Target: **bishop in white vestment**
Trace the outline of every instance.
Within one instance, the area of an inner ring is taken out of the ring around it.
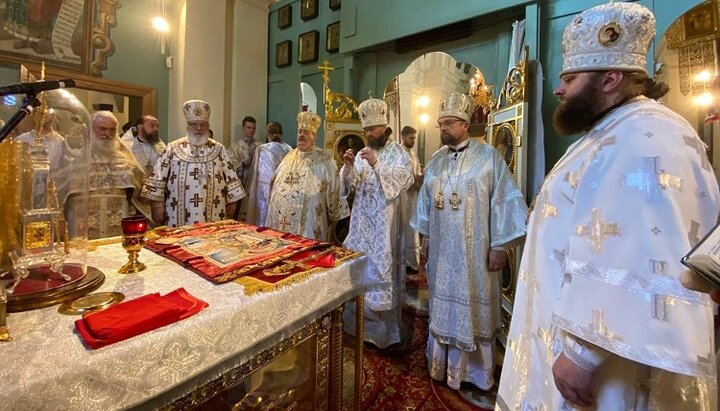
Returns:
[[[716,223],[720,207],[718,187],[703,144],[690,124],[656,101],[668,89],[647,78],[645,56],[654,32],[654,15],[638,3],[611,3],[589,9],[577,16],[566,29],[563,39],[565,58],[560,86],[554,91],[561,101],[554,115],[555,128],[564,135],[587,130],[580,140],[570,147],[546,178],[529,221],[528,233],[518,278],[512,319],[496,407],[501,410],[584,409],[617,410],[716,410],[716,375],[712,306],[708,296],[684,288],[680,283],[681,257]]]
[[[321,123],[320,116],[311,112],[300,112],[297,117],[298,125],[297,147],[286,156],[276,171],[273,184],[266,225],[275,229],[323,241],[332,241],[330,226],[350,214],[346,199],[340,197],[340,182],[337,173],[337,166],[329,153],[315,146],[316,133]]]
[[[500,272],[508,257],[503,246],[525,235],[527,206],[502,156],[492,146],[469,140],[469,120],[474,108],[470,96],[453,92],[441,104],[438,122],[444,147],[437,151],[428,163],[423,186],[418,195],[417,213],[412,224],[427,240],[427,268],[429,292],[429,336],[426,350],[430,375],[434,379],[447,382],[448,387],[459,390],[461,382],[469,382],[482,390],[489,390],[494,383],[494,364],[493,354],[496,335],[500,328]]]
[[[384,101],[377,99],[369,99],[360,104],[358,110],[369,145],[358,153],[348,150],[344,156],[345,163],[340,172],[343,182],[343,193],[347,194],[354,188],[354,198],[348,235],[343,244],[347,248],[365,253],[369,258],[363,273],[363,280],[375,285],[365,295],[365,339],[382,349],[400,341],[400,327],[404,276],[400,267],[404,267],[400,234],[400,220],[398,210],[400,194],[412,185],[413,179],[409,155],[397,142],[387,138],[387,108]],[[353,332],[355,320],[353,309],[347,309],[345,317],[347,331]]]
[[[153,175],[146,180],[141,195],[153,202],[152,213],[156,225],[166,225],[173,227],[233,218],[237,201],[245,196],[245,192],[236,174],[228,152],[222,145],[208,136],[210,108],[207,103],[199,100],[190,100],[182,106],[187,121],[188,135],[167,145],[154,167]]]

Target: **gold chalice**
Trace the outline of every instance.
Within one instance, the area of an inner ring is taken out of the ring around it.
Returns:
[[[146,218],[140,214],[135,216],[126,217],[121,220],[122,233],[122,246],[129,254],[128,259],[130,260],[117,271],[122,274],[135,273],[145,270],[146,266],[138,260],[138,256],[139,252],[143,247],[145,243],[145,235],[148,223]]]

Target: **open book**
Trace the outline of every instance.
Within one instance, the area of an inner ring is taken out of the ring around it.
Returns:
[[[710,232],[691,249],[689,253],[682,258],[681,262],[686,266],[694,271],[716,287],[720,288],[720,224],[714,227]]]

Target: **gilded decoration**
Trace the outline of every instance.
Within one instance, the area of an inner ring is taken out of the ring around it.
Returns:
[[[216,379],[200,387],[162,408],[164,410],[176,410],[201,409],[207,401],[228,391],[241,384],[242,381],[256,371],[269,364],[275,359],[297,347],[311,338],[315,338],[315,383],[315,409],[322,410],[328,410],[328,383],[329,363],[328,359],[330,352],[331,314],[328,314],[303,328],[274,346],[260,353],[247,362],[228,371]],[[250,409],[242,400],[232,409]],[[247,398],[253,393],[248,393]]]
[[[33,249],[40,248],[49,246],[51,238],[51,227],[49,221],[37,221],[28,224],[25,240],[28,249]]]
[[[65,0],[51,3],[39,2],[42,16],[47,22],[40,24],[29,17],[28,8],[33,7],[31,2],[7,2],[7,6],[0,10],[0,17],[4,22],[4,27],[9,37],[0,41],[0,61],[19,64],[45,61],[50,68],[71,70],[67,77],[80,73],[95,77],[102,77],[102,73],[107,67],[107,57],[113,54],[115,47],[110,35],[111,29],[117,25],[116,9],[120,4],[119,0]]]
[[[699,5],[691,9],[673,23],[667,30],[664,36],[665,46],[670,50],[677,50],[681,93],[685,96],[691,93],[695,96],[702,94],[705,90],[704,84],[693,80],[696,75],[706,69],[714,73],[715,61],[715,40],[719,37],[720,23],[718,16],[720,12],[720,1],[711,1]]]
[[[528,72],[528,61],[529,47],[525,46],[523,53],[523,57],[508,73],[503,84],[500,94],[496,103],[495,110],[498,110],[503,107],[527,101],[528,95],[528,80],[527,76]]]
[[[324,86],[325,114],[325,122],[348,122],[357,121],[357,106],[354,100],[348,96],[344,94],[331,91],[329,84],[329,72],[335,69],[328,64],[330,63],[325,59],[322,66],[318,67],[323,73],[322,77]]]

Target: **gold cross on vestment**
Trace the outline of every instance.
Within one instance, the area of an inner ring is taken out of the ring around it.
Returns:
[[[292,222],[288,221],[287,217],[283,215],[280,220],[279,223],[281,231],[285,231],[287,230],[287,226],[291,225],[291,223]]]
[[[604,314],[603,310],[595,308],[593,311],[593,317],[592,328],[594,333],[603,337],[607,338],[611,340],[617,340],[621,341],[622,339],[619,335],[612,333],[604,320]]]
[[[610,223],[603,219],[601,209],[597,208],[593,208],[591,211],[591,221],[586,225],[576,226],[576,234],[580,236],[587,236],[589,241],[591,242],[593,253],[601,255],[604,242],[611,236],[620,237],[620,231],[619,224],[615,223]]]

